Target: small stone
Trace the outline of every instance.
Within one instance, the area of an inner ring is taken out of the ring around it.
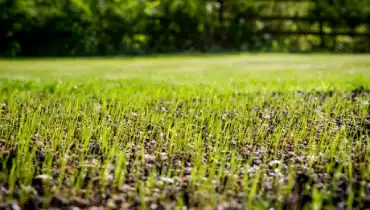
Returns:
[[[114,175],[112,174],[108,174],[106,177],[107,180],[109,181],[113,181],[114,177]]]
[[[14,201],[11,201],[5,204],[4,205],[5,209],[14,210],[21,210],[21,209],[18,203]],[[2,207],[4,206],[0,206],[1,209],[3,209]]]
[[[268,163],[270,164],[267,164],[271,167],[272,167],[276,166],[280,164],[280,161],[278,160],[274,160]]]
[[[161,181],[168,183],[172,183],[170,184],[174,183],[174,179],[166,177],[161,177],[161,179],[160,177]]]
[[[35,176],[34,180],[35,179],[39,179],[40,180],[47,181],[52,180],[52,177],[48,175],[44,174],[39,175]]]
[[[126,184],[122,185],[119,189],[121,192],[125,192],[130,191],[130,187],[131,188],[128,184]]]
[[[129,210],[130,206],[131,205],[127,203],[123,203],[122,205],[121,203],[120,209],[123,210]]]
[[[250,152],[248,148],[246,147],[242,147],[241,149],[240,147],[240,151],[239,149],[240,153],[245,155],[249,153]]]
[[[344,209],[346,204],[344,203],[346,202],[341,202],[337,204],[337,209]]]
[[[254,165],[258,165],[262,164],[262,161],[260,159],[257,159],[253,160],[253,162]]]
[[[120,204],[125,200],[123,195],[112,195],[112,199],[116,204]]]
[[[145,154],[144,157],[145,161],[152,162],[154,162],[156,160],[155,156],[147,154]]]
[[[156,203],[152,203],[150,206],[151,210],[152,208],[153,210],[158,208],[158,205]]]
[[[163,153],[159,153],[159,157],[161,161],[166,161],[168,158],[167,153],[161,152]]]

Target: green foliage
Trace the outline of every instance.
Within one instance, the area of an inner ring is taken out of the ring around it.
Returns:
[[[362,32],[369,32],[369,27],[365,24],[369,19],[369,0],[331,0],[319,1],[317,5],[309,1],[297,3],[272,1],[259,1],[221,0],[215,1],[197,0],[53,0],[1,0],[0,5],[0,25],[2,29],[0,33],[0,55],[7,56],[68,56],[134,54],[185,51],[210,51],[218,49],[227,50],[275,50],[282,51],[294,48],[298,51],[306,50],[295,44],[286,47],[287,40],[298,40],[297,36],[261,34],[260,31],[274,31],[281,30],[294,31],[298,28],[308,31],[314,28],[317,21],[310,22],[294,23],[288,21],[256,21],[255,18],[261,16],[294,16],[298,14],[311,19],[322,19],[330,30],[356,30],[360,27]],[[354,38],[349,51],[358,51],[358,46],[363,45],[361,39]],[[330,43],[323,47],[330,49],[338,45],[333,41],[331,48]],[[313,50],[319,46],[312,43],[309,48]]]

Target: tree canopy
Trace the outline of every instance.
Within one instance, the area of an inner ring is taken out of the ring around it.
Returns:
[[[0,33],[0,55],[5,56],[78,56],[103,55],[142,54],[193,51],[234,51],[238,50],[249,51],[301,51],[327,50],[350,52],[368,52],[370,48],[370,0],[305,0],[299,1],[247,0],[216,0],[212,1],[202,0],[0,0],[0,25],[2,29]]]

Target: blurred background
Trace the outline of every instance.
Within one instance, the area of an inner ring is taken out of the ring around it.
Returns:
[[[0,56],[102,56],[125,55],[141,55],[157,53],[194,52],[231,52],[235,51],[258,52],[326,52],[359,53],[370,52],[370,0],[227,0],[0,0]]]

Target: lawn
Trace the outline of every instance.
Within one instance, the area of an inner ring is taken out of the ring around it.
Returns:
[[[231,55],[187,55],[132,58],[77,58],[0,60],[0,203],[0,208],[19,209],[59,208],[64,209],[290,209],[363,209],[370,206],[370,55],[343,55],[235,54]]]

